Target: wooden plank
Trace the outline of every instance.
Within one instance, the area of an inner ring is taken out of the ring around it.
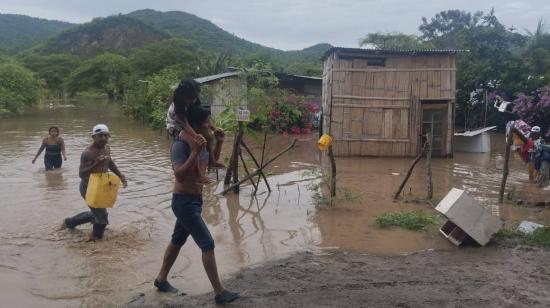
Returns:
[[[351,68],[336,68],[332,71],[337,72],[416,72],[439,71],[456,71],[456,68],[433,68],[423,67],[419,67],[417,68],[385,68],[375,69],[371,68],[367,69]]]
[[[344,107],[343,110],[343,138],[350,138],[352,133],[352,111],[350,108]]]
[[[362,141],[350,141],[349,144],[349,150],[350,150],[349,154],[353,156],[357,156],[361,155],[361,145]]]
[[[355,109],[347,108],[352,111],[351,128],[351,137],[354,138],[358,138],[362,137],[363,133],[363,123],[364,125],[363,116],[364,108],[359,109],[359,110]],[[359,155],[360,150],[360,146],[359,145],[357,155]]]
[[[398,139],[407,139],[408,137],[408,131],[409,115],[408,110],[393,110],[393,136]]]
[[[381,109],[379,108],[388,109],[409,109],[409,106],[393,105],[373,104],[372,106],[368,105],[354,104],[333,104],[333,108],[336,107],[354,108],[365,109]]]
[[[353,61],[352,65],[353,69],[366,69],[368,66],[368,61],[367,59],[355,58]]]
[[[384,114],[383,109],[364,109],[364,113],[363,116],[364,120],[363,127],[363,134],[362,132],[363,137],[368,137],[381,138],[383,130],[382,131],[383,117]]]
[[[366,100],[373,100],[394,101],[399,100],[404,101],[409,100],[408,96],[399,97],[395,97],[371,96],[364,96],[344,95],[334,95],[331,97],[339,99],[345,99]],[[445,98],[448,99],[452,99],[450,98]]]
[[[393,134],[393,111],[385,108],[384,113],[383,132],[383,138],[386,139],[391,139],[394,137]]]
[[[390,143],[408,143],[411,141],[408,139],[389,139],[383,138],[385,139],[375,138],[344,138],[342,139],[337,140],[340,141],[346,141],[350,142],[355,141],[371,142]]]

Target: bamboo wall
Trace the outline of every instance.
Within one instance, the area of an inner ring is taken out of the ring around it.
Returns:
[[[335,156],[416,156],[421,149],[422,103],[429,101],[442,101],[447,113],[444,152],[445,156],[452,155],[452,140],[453,136],[456,72],[455,55],[391,55],[387,56],[356,54],[333,53],[324,61],[323,92],[324,131],[333,137],[333,148]],[[367,58],[385,58],[385,66],[369,66]]]

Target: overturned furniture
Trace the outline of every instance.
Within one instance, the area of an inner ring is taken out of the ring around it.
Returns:
[[[502,223],[500,219],[492,215],[490,211],[481,206],[477,201],[472,198],[463,190],[453,188],[437,206],[436,210],[443,214],[449,220],[441,227],[440,231],[449,241],[458,246],[469,236],[480,245],[485,246],[490,240],[491,236],[497,232],[502,227]]]

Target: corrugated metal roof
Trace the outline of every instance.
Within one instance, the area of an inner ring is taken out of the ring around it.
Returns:
[[[342,52],[357,53],[369,55],[445,55],[469,52],[469,50],[447,49],[424,49],[412,50],[390,49],[381,49],[359,48],[332,47],[323,54],[321,60],[325,60],[332,54],[335,52]]]
[[[299,78],[315,80],[322,80],[322,77],[308,76],[300,75],[296,75],[286,74],[288,75]]]
[[[222,73],[214,75],[206,76],[205,77],[195,78],[195,81],[199,83],[200,84],[206,83],[217,80],[229,77],[237,76],[241,73],[239,72],[225,72],[227,73]]]
[[[453,135],[457,136],[461,136],[470,137],[474,136],[479,135],[485,132],[490,131],[496,128],[498,126],[490,126],[492,127],[487,127],[479,129],[472,131],[468,131],[461,133],[456,133]]]
[[[240,75],[241,71],[234,71],[230,72],[227,72],[214,75],[206,76],[198,78],[193,79],[200,84],[208,83],[217,80],[225,78],[232,77]],[[311,76],[297,75],[290,74],[284,73],[276,72],[273,74],[280,76],[289,76],[297,78],[316,80],[322,80],[322,78],[320,77]]]

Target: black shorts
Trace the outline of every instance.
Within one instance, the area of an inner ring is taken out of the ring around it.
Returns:
[[[52,170],[54,169],[61,168],[62,164],[62,158],[61,154],[45,154],[44,157],[44,163],[46,171]]]

